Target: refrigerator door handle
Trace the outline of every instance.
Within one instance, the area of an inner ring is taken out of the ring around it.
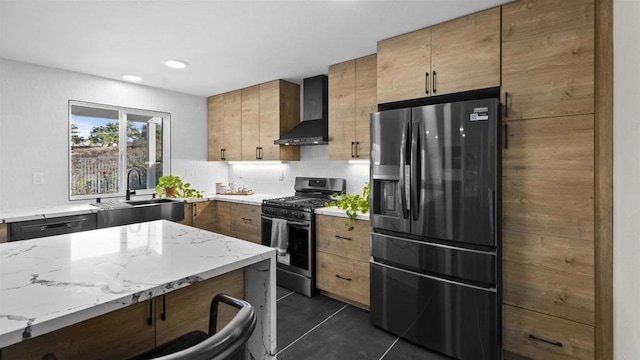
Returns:
[[[420,122],[417,122],[412,129],[411,134],[411,164],[410,168],[411,176],[411,185],[410,192],[413,197],[413,201],[410,202],[410,207],[412,207],[413,220],[416,221],[419,219],[420,206],[418,206],[419,196],[419,191],[418,187],[419,181],[419,168],[420,161],[419,156],[419,135],[421,131],[420,126]]]
[[[407,182],[406,173],[407,163],[406,159],[407,139],[409,135],[409,122],[405,122],[403,126],[401,143],[400,150],[400,160],[399,179],[401,203],[403,218],[407,219],[409,210],[409,194],[407,191]]]

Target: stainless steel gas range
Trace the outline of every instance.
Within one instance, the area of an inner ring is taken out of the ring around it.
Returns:
[[[344,193],[346,189],[346,180],[339,178],[319,178],[295,177],[295,195],[291,196],[264,200],[262,204],[261,231],[262,245],[276,247],[278,253],[277,260],[277,281],[278,285],[311,297],[315,291],[315,274],[316,270],[315,247],[315,220],[314,209],[323,207],[325,203],[331,200],[331,195],[337,193]]]

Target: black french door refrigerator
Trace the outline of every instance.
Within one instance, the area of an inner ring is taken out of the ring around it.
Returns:
[[[372,258],[370,263],[371,319],[375,325],[406,339],[457,359],[499,359],[501,350],[500,182],[499,100],[491,98],[384,111],[371,114],[370,130],[371,134],[371,249]]]

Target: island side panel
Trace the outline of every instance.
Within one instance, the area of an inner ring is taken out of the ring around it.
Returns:
[[[257,316],[257,323],[254,332],[248,341],[247,346],[250,359],[276,359],[276,340],[277,336],[276,317],[276,262],[273,252],[269,258],[249,266],[245,267],[245,295],[248,302],[253,305]]]

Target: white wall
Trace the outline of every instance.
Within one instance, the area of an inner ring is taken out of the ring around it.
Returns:
[[[638,105],[640,98],[640,25],[638,18],[640,14],[640,0],[614,0],[614,226],[614,359],[619,360],[633,360],[640,359],[640,182],[640,126]]]
[[[229,165],[229,181],[234,181],[239,185],[243,185],[252,189],[256,192],[283,196],[288,195],[293,195],[294,189],[294,181],[296,176],[309,177],[324,177],[343,178],[347,179],[347,193],[362,193],[362,188],[369,179],[369,166],[364,164],[349,165],[347,161],[328,160],[328,145],[301,146],[301,161],[284,163],[280,165]]]
[[[206,98],[169,91],[71,72],[2,59],[0,59],[0,210],[22,207],[51,206],[68,203],[68,105],[69,99],[172,113],[172,174],[184,176],[198,189],[214,191],[216,181],[227,181],[227,164],[207,162],[207,113]],[[44,173],[44,185],[32,185],[32,172]]]

